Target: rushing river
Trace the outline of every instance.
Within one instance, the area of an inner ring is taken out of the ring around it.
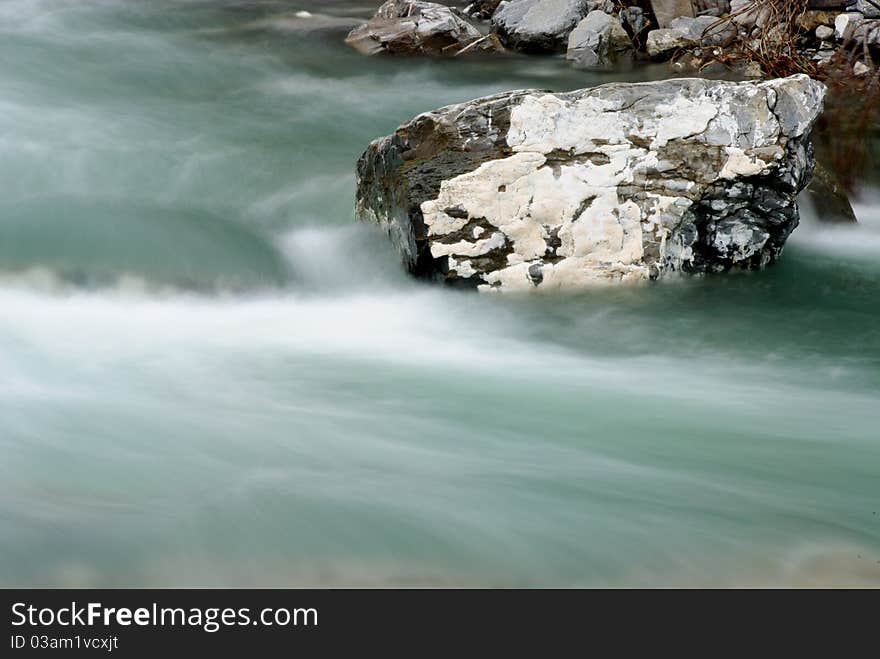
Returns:
[[[382,235],[353,221],[354,163],[365,146],[420,111],[515,87],[580,88],[623,76],[578,73],[557,58],[503,58],[444,61],[365,58],[340,43],[353,17],[368,17],[378,2],[249,2],[176,0],[3,0],[0,4],[0,585],[462,585],[467,586],[880,584],[880,193],[869,179],[857,204],[860,226],[824,226],[807,210],[780,263],[765,272],[605,289],[569,296],[496,297],[447,290],[409,280]],[[630,79],[664,76],[665,68],[644,67],[627,74]],[[297,18],[296,9],[325,15]]]

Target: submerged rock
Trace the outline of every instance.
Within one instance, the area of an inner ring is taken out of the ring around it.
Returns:
[[[776,260],[799,218],[796,198],[810,178],[814,162],[809,135],[822,107],[826,87],[804,75],[764,82],[731,82],[685,79],[636,84],[613,84],[562,94],[532,90],[505,93],[421,114],[391,135],[374,141],[358,162],[357,216],[380,225],[393,241],[410,272],[488,289],[575,288],[601,282],[653,280],[672,272],[697,273],[759,268]]]
[[[493,27],[504,45],[510,48],[524,52],[563,52],[566,48],[568,36],[578,23],[591,11],[605,4],[591,0],[511,0],[498,8],[492,18]]]
[[[450,7],[433,3],[413,0],[389,0],[380,7],[373,19],[351,31],[346,39],[347,44],[368,55],[384,53],[397,54],[454,55],[473,50],[499,50],[497,40],[491,36],[485,36]]]
[[[853,206],[843,186],[837,178],[831,171],[817,163],[812,180],[806,189],[807,194],[813,205],[818,220],[825,223],[840,224],[852,224],[858,222]]]

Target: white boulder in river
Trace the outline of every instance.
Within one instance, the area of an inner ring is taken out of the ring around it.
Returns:
[[[805,75],[763,82],[733,82],[686,79],[636,84],[613,84],[561,94],[534,90],[508,92],[422,114],[370,145],[358,163],[357,215],[361,220],[378,223],[388,234],[411,272],[490,290],[572,289],[598,283],[654,280],[670,273],[698,273],[760,268],[776,260],[798,220],[797,195],[808,184],[814,165],[809,132],[821,112],[826,88]]]

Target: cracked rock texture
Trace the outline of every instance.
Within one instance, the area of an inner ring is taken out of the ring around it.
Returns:
[[[653,280],[674,273],[699,273],[760,268],[776,260],[799,218],[796,197],[809,181],[814,165],[809,133],[822,108],[826,87],[805,75],[763,82],[732,82],[686,79],[636,84],[613,84],[561,94],[535,90],[509,92],[425,113],[371,144],[358,163],[357,216],[362,220],[377,223],[390,237],[411,273],[487,290],[572,289],[599,283]]]

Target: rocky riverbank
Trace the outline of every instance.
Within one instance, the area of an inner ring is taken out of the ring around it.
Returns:
[[[675,72],[699,71],[711,66],[731,68],[746,76],[763,77],[803,72],[816,77],[844,72],[859,77],[875,73],[874,59],[880,49],[880,0],[479,0],[463,6],[454,2],[440,4],[413,0],[390,0],[381,6],[372,20],[352,31],[347,42],[365,53],[420,54],[456,56],[481,52],[565,53],[574,66],[587,69],[611,67],[623,60],[669,61]]]
[[[625,64],[668,62],[670,73],[768,82],[733,84],[675,80],[649,85],[619,85],[558,95],[529,90],[476,101],[419,116],[389,137],[373,143],[359,163],[358,215],[384,226],[411,272],[484,288],[574,287],[597,281],[655,280],[670,272],[697,273],[759,268],[775,261],[798,221],[797,196],[819,169],[809,193],[813,202],[827,221],[855,222],[854,215],[835,152],[846,151],[855,167],[859,162],[858,136],[841,130],[834,141],[820,140],[820,149],[835,168],[816,166],[809,134],[821,115],[827,86],[862,96],[862,105],[841,103],[839,94],[829,101],[853,126],[860,111],[869,120],[878,86],[872,57],[880,41],[880,8],[868,1],[810,0],[516,0],[442,4],[409,0],[388,0],[370,20],[351,31],[346,42],[364,54],[494,57],[508,53],[563,56],[576,70],[611,70]],[[514,121],[533,105],[531,121],[544,126],[543,142],[523,146]],[[663,135],[676,121],[686,133],[669,139]],[[792,112],[805,119],[792,127]],[[635,107],[619,100],[633,97]]]

